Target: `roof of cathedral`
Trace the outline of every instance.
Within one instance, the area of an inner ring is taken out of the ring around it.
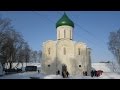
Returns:
[[[60,18],[56,24],[56,28],[63,25],[66,25],[74,27],[74,25],[73,21],[69,19],[69,18],[66,14],[65,12],[64,15]]]

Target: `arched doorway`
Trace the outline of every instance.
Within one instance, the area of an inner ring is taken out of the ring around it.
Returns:
[[[67,71],[67,67],[64,63],[62,66],[62,71]]]
[[[62,74],[63,78],[67,78],[69,74],[67,70],[67,67],[64,63],[62,66]]]

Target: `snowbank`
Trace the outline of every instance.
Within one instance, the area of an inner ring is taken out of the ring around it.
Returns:
[[[119,73],[105,72],[99,77],[84,76],[78,75],[72,76],[71,74],[68,78],[64,78],[60,75],[46,75],[41,73],[33,72],[23,72],[25,73],[21,73],[8,75],[1,76],[0,79],[120,79],[120,74]]]
[[[92,63],[92,68],[96,70],[103,70],[105,72],[120,72],[120,68],[118,64],[116,63],[111,62],[109,63]]]
[[[43,78],[44,79],[62,79],[62,76],[60,75],[48,75]]]
[[[113,72],[114,70],[113,64],[111,63],[92,63],[92,68],[96,70],[103,70],[103,72]]]
[[[41,64],[40,63],[28,63],[26,64],[26,63],[23,63],[23,66],[22,66],[22,64],[20,63],[19,64],[18,63],[13,63],[13,69],[15,66],[17,66],[17,68],[22,68],[23,71],[25,71],[25,68],[26,66],[37,66],[37,69],[39,69],[40,70],[41,69]],[[5,68],[9,68],[9,64],[8,65],[6,63]],[[17,65],[18,64],[18,65]],[[23,67],[23,68],[22,67]]]
[[[68,78],[64,78],[60,75],[46,75],[42,73],[34,72],[36,71],[31,72],[27,72],[14,74],[1,76],[0,79],[36,79],[34,78],[39,79],[120,79],[120,73],[117,72],[120,71],[120,68],[118,68],[118,65],[114,63],[92,63],[92,67],[97,70],[102,70],[104,71],[102,75],[99,77],[84,76],[76,75],[72,76],[71,74]],[[36,66],[40,68],[41,66],[41,64],[39,63],[27,63],[27,66],[32,65]],[[23,65],[25,68],[26,64],[26,63],[24,63]],[[20,67],[21,69],[21,64],[17,67]],[[18,63],[14,63],[14,67],[16,64]]]

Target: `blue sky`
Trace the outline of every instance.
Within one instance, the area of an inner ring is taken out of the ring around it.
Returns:
[[[76,23],[75,26],[73,35],[74,41],[80,41],[84,42],[92,49],[91,54],[92,62],[107,61],[113,61],[114,59],[113,55],[111,53],[108,49],[108,45],[107,44],[108,42],[109,32],[115,31],[119,29],[120,27],[120,11],[66,11],[66,12],[68,16],[72,21]],[[0,14],[3,18],[6,17],[10,18],[12,20],[12,24],[16,30],[16,31],[21,32],[25,40],[29,43],[30,47],[34,50],[42,50],[42,44],[44,41],[51,40],[56,40],[56,29],[55,25],[58,20],[60,19],[64,12],[62,11],[21,11],[0,11]]]

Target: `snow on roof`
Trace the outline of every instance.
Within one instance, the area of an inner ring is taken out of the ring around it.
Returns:
[[[45,44],[49,42],[52,42],[57,43],[57,41],[52,40],[48,40],[44,42],[43,43],[43,47],[44,45]]]

